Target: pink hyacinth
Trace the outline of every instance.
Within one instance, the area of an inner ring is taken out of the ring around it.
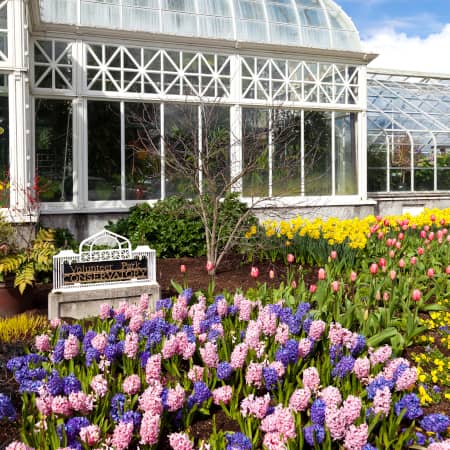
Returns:
[[[277,375],[280,379],[285,373],[285,368],[284,364],[280,361],[274,361],[269,364],[269,367],[275,369],[276,373],[277,371]]]
[[[344,447],[347,450],[361,450],[367,444],[368,434],[368,424],[364,423],[358,426],[351,425],[345,434]]]
[[[197,347],[195,342],[188,342],[184,347],[183,349],[182,356],[184,360],[189,360],[193,356],[195,352]]]
[[[124,349],[124,354],[130,358],[134,358],[136,356],[139,349],[139,337],[137,333],[135,332],[130,332],[125,335]]]
[[[342,402],[342,397],[340,392],[339,389],[333,386],[327,386],[326,388],[322,389],[319,393],[319,397],[323,400],[327,407],[336,406],[334,407],[339,407]]]
[[[217,314],[221,317],[225,316],[227,314],[228,308],[228,304],[225,298],[222,298],[218,300],[216,305],[217,307]]]
[[[116,450],[123,450],[128,449],[133,435],[133,423],[129,423],[119,422],[116,426],[113,432],[111,443],[112,447]]]
[[[23,443],[18,441],[13,441],[7,446],[5,450],[34,450],[34,448],[30,447]]]
[[[167,398],[166,402],[169,411],[172,412],[176,411],[182,408],[185,400],[185,392],[182,386],[178,382],[175,388],[169,388],[167,392]]]
[[[143,415],[140,430],[140,434],[141,438],[140,443],[146,445],[144,444],[152,445],[157,444],[158,440],[160,428],[160,415],[155,415],[150,412],[145,412]]]
[[[99,374],[94,376],[90,384],[90,385],[94,392],[98,397],[104,397],[108,391],[108,384],[106,380],[103,375]]]
[[[40,352],[49,352],[51,349],[51,345],[49,336],[45,334],[41,335],[39,335],[35,337],[35,343],[36,349]]]
[[[52,412],[52,404],[53,398],[48,392],[46,388],[45,391],[41,388],[39,390],[39,397],[37,397],[35,401],[37,409],[38,409],[40,413],[44,416],[49,416]]]
[[[259,321],[251,320],[250,320],[248,324],[247,329],[245,333],[245,337],[244,341],[248,346],[248,348],[252,349],[256,349],[259,345],[259,339],[261,331],[261,325]]]
[[[188,311],[187,300],[184,296],[180,296],[174,304],[172,308],[172,319],[176,322],[182,322],[188,315]]]
[[[233,391],[231,386],[226,385],[221,387],[217,388],[212,391],[213,401],[214,404],[219,405],[222,403],[226,405],[230,402],[233,394]]]
[[[398,378],[395,385],[395,391],[404,391],[412,389],[415,385],[418,377],[417,370],[415,367],[411,367],[404,370]]]
[[[391,357],[392,351],[391,347],[387,345],[385,345],[375,350],[369,349],[370,361],[372,365],[373,366],[379,363],[383,363],[385,362]]]
[[[169,338],[166,338],[161,351],[162,357],[165,359],[169,359],[176,355],[178,352],[179,348],[178,344],[178,340],[175,335],[170,335]]]
[[[367,381],[369,376],[370,368],[370,362],[368,358],[364,357],[365,358],[360,358],[356,359],[354,364],[353,371],[358,379],[361,381]]]
[[[250,320],[251,314],[253,307],[253,302],[249,300],[245,299],[240,300],[239,315],[239,320],[242,321],[246,321],[248,322]]]
[[[134,332],[138,332],[142,326],[144,319],[142,315],[143,314],[136,314],[132,316],[129,322],[129,327],[130,331]]]
[[[241,343],[236,346],[233,351],[230,358],[230,363],[231,367],[235,370],[243,367],[244,364],[247,356],[248,351],[248,347],[246,343]]]
[[[161,375],[161,355],[162,354],[158,353],[153,355],[147,360],[146,369],[145,367],[146,373],[146,382],[148,383],[153,380],[159,380]]]
[[[404,358],[395,358],[395,359],[387,361],[387,362],[382,372],[382,376],[387,380],[392,380],[398,367],[401,365],[406,365],[404,366],[409,367],[410,365],[409,361]]]
[[[159,416],[163,410],[163,406],[161,396],[163,389],[161,384],[157,381],[153,381],[142,394],[139,398],[139,408],[143,411],[150,414]]]
[[[329,340],[332,345],[338,345],[342,344],[343,336],[342,329],[343,331],[342,325],[338,323],[331,323],[329,330],[328,337]]]
[[[282,323],[277,327],[275,337],[275,342],[276,342],[283,345],[286,343],[289,338],[289,328],[287,324],[283,323]]]
[[[149,295],[147,294],[142,294],[140,298],[138,307],[139,307],[140,312],[144,312],[143,313],[147,311],[149,307]]]
[[[344,402],[341,411],[345,422],[347,426],[351,424],[356,421],[356,420],[360,415],[361,411],[362,403],[360,398],[352,395],[349,395]]]
[[[303,383],[304,387],[314,392],[315,391],[319,388],[320,384],[320,379],[319,374],[316,368],[314,367],[309,367],[304,370],[302,380],[303,378]]]
[[[264,435],[263,443],[264,447],[268,450],[285,450],[287,449],[286,444],[286,440],[280,433],[276,432],[269,432]]]
[[[86,427],[82,427],[79,432],[81,441],[85,443],[90,446],[94,445],[100,440],[101,434],[100,428],[96,425],[90,425]]]
[[[91,343],[92,347],[98,351],[102,354],[103,354],[105,349],[108,342],[108,338],[107,333],[103,332],[99,334],[97,334],[93,339],[92,337]]]
[[[296,389],[292,394],[289,400],[289,407],[293,409],[296,412],[300,412],[306,410],[308,407],[311,396],[311,391],[308,389]]]
[[[67,397],[61,396],[57,396],[52,399],[51,409],[52,407],[52,413],[57,414],[64,416],[68,416],[71,414],[71,410],[69,401]]]
[[[66,360],[70,360],[74,358],[78,355],[79,351],[79,343],[80,345],[78,338],[74,335],[73,334],[69,334],[68,338],[64,341],[64,359]]]
[[[263,334],[267,336],[271,336],[275,335],[277,328],[277,318],[276,314],[272,313],[268,305],[260,311],[260,313],[258,317],[258,321],[261,327]]]
[[[271,400],[269,392],[263,396],[259,397],[252,394],[245,398],[241,402],[240,409],[241,413],[244,417],[251,416],[260,419],[264,418],[266,414],[270,404]]]
[[[82,414],[87,414],[93,410],[94,406],[94,400],[92,395],[88,395],[81,391],[75,392],[70,393],[68,398],[69,400],[70,408],[75,411],[79,412]]]
[[[447,440],[440,442],[430,444],[427,448],[429,450],[450,450],[450,439],[447,439]],[[8,450],[8,449],[9,448],[5,449]]]
[[[384,417],[388,415],[391,407],[391,393],[388,387],[385,386],[381,389],[377,389],[373,401],[373,410],[375,414],[381,413]]]
[[[343,438],[345,433],[345,419],[340,410],[336,406],[326,407],[325,414],[325,422],[330,432],[331,437],[335,440]]]
[[[245,382],[249,385],[254,385],[259,388],[262,386],[262,370],[264,365],[262,363],[250,362],[250,364],[248,365],[245,377]]]
[[[105,320],[110,317],[111,307],[109,304],[105,303],[100,306],[100,316],[101,320]]]
[[[217,367],[218,363],[219,363],[219,359],[217,351],[217,347],[214,343],[210,342],[207,342],[204,347],[200,348],[200,353],[203,361],[206,367],[213,368]]]
[[[285,408],[281,405],[277,405],[274,410],[272,414],[266,416],[261,422],[260,426],[261,430],[267,433],[274,432],[280,433],[285,439],[292,439],[296,437],[296,432],[295,421],[292,412],[289,408]]]
[[[193,444],[186,433],[173,433],[168,436],[169,438],[169,443],[172,449],[175,450],[191,450],[195,449]]]
[[[129,395],[133,395],[139,392],[141,387],[141,382],[140,378],[136,373],[125,378],[123,382],[122,387],[124,393]]]
[[[240,305],[242,301],[244,298],[243,294],[239,293],[237,293],[234,295],[233,304],[237,309],[240,309]]]
[[[298,356],[301,358],[303,358],[307,356],[311,350],[312,345],[311,341],[307,338],[304,338],[300,340],[298,346]]]
[[[313,320],[310,326],[309,333],[308,332],[309,337],[316,341],[320,340],[321,337],[325,330],[326,325],[324,321],[320,320]]]
[[[204,368],[200,366],[196,365],[195,365],[189,370],[188,375],[188,379],[192,382],[201,381],[203,378]]]

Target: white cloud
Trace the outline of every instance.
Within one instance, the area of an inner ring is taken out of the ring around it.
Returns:
[[[376,32],[369,38],[363,41],[363,48],[367,51],[380,54],[369,66],[371,68],[380,68],[437,73],[450,75],[450,60],[449,56],[450,44],[450,24],[446,24],[439,33],[431,34],[425,38],[408,36],[405,33],[397,32],[390,27]]]

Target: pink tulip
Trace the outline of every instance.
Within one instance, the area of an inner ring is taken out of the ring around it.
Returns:
[[[387,302],[389,300],[390,296],[390,294],[389,293],[385,291],[383,294],[383,301]]]
[[[400,268],[404,268],[405,266],[405,262],[402,257],[399,261],[399,266]]]
[[[427,271],[427,276],[430,278],[434,277],[435,273],[435,270],[433,268],[429,268]]]
[[[382,220],[382,216],[381,215],[377,215],[376,217],[376,221],[379,222],[383,221]]]
[[[186,265],[182,264],[180,266],[180,271],[182,274],[186,273]]]
[[[333,281],[331,284],[333,292],[337,292],[339,289],[339,281]]]
[[[315,284],[311,284],[309,288],[310,293],[315,293],[317,289],[317,286]],[[450,269],[450,266],[449,267]]]
[[[450,266],[449,264],[446,268],[445,273],[450,275]]]
[[[379,260],[379,264],[381,267],[385,267],[387,264],[386,260],[384,259],[386,258],[380,258]]]
[[[391,224],[390,223],[388,219],[385,219],[384,222],[384,226],[387,227]]]
[[[287,261],[290,265],[291,264],[295,261],[295,256],[291,253],[290,252],[287,256]]]
[[[403,231],[407,231],[408,230],[408,226],[409,225],[406,224],[402,225],[402,229]]]
[[[428,240],[431,241],[433,240],[435,235],[434,236],[434,232],[430,232],[428,235]]]
[[[394,250],[390,250],[389,255],[390,258],[394,258],[395,255],[395,251]]]
[[[396,272],[395,270],[391,270],[389,273],[390,279],[393,280],[396,278]]]
[[[422,295],[420,290],[416,289],[414,289],[412,295],[412,300],[416,302],[417,302],[421,299]]]
[[[330,256],[332,260],[335,260],[337,257],[337,253],[334,249],[332,252],[331,250]]]
[[[398,238],[400,241],[404,239],[404,233],[399,233],[398,236]]]
[[[370,272],[372,275],[376,275],[378,271],[378,265],[376,263],[372,263],[369,268]]]
[[[386,242],[386,244],[388,247],[392,247],[394,244],[392,239],[390,238],[388,238]]]
[[[291,285],[292,288],[295,289],[297,288],[297,284],[295,280],[292,280]]]
[[[426,224],[423,228],[427,233],[430,229],[431,228],[427,225]]]
[[[421,238],[424,239],[426,238],[426,232],[425,230],[421,230],[420,235]]]
[[[443,231],[444,230],[439,230],[436,232],[436,236],[438,239],[442,239],[444,234]]]
[[[214,265],[213,262],[208,260],[206,264],[206,270],[209,272],[213,270],[214,269]]]
[[[269,277],[270,279],[274,279],[275,278],[275,274],[274,270],[271,269],[269,272]]]
[[[444,226],[446,222],[444,218],[442,218],[439,223],[440,223],[441,226]]]
[[[417,261],[417,259],[414,255],[412,258],[411,256],[410,262],[412,265],[416,265]]]
[[[250,273],[251,277],[256,279],[259,275],[259,269],[257,267],[253,266],[252,265],[251,271]]]
[[[326,277],[326,273],[324,269],[322,268],[321,267],[318,271],[318,279],[320,280],[324,280]]]
[[[430,215],[430,220],[433,222],[437,221],[436,220],[436,216],[433,214]]]
[[[350,278],[351,282],[355,282],[357,278],[357,273],[353,271],[352,271],[350,275]]]
[[[397,249],[400,249],[401,247],[401,243],[400,242],[396,242],[395,245]]]
[[[419,247],[417,250],[417,252],[419,255],[423,255],[424,254],[424,250],[423,247]]]

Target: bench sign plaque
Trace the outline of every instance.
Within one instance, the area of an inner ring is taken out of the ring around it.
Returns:
[[[140,246],[131,251],[131,243],[124,237],[106,230],[103,230],[80,243],[80,250],[78,254],[71,251],[63,251],[54,257],[54,290],[80,288],[101,285],[110,285],[118,283],[156,282],[156,258],[155,251],[146,246]]]

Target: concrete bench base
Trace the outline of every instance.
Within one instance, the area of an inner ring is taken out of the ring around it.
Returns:
[[[98,286],[90,288],[71,289],[52,291],[48,297],[48,318],[50,319],[63,317],[68,318],[80,319],[99,315],[100,307],[103,303],[108,303],[115,309],[121,302],[125,301],[133,303],[138,303],[142,294],[148,294],[149,298],[149,309],[154,311],[156,300],[159,299],[160,288],[158,283],[154,282],[148,283],[122,283],[117,286]]]

